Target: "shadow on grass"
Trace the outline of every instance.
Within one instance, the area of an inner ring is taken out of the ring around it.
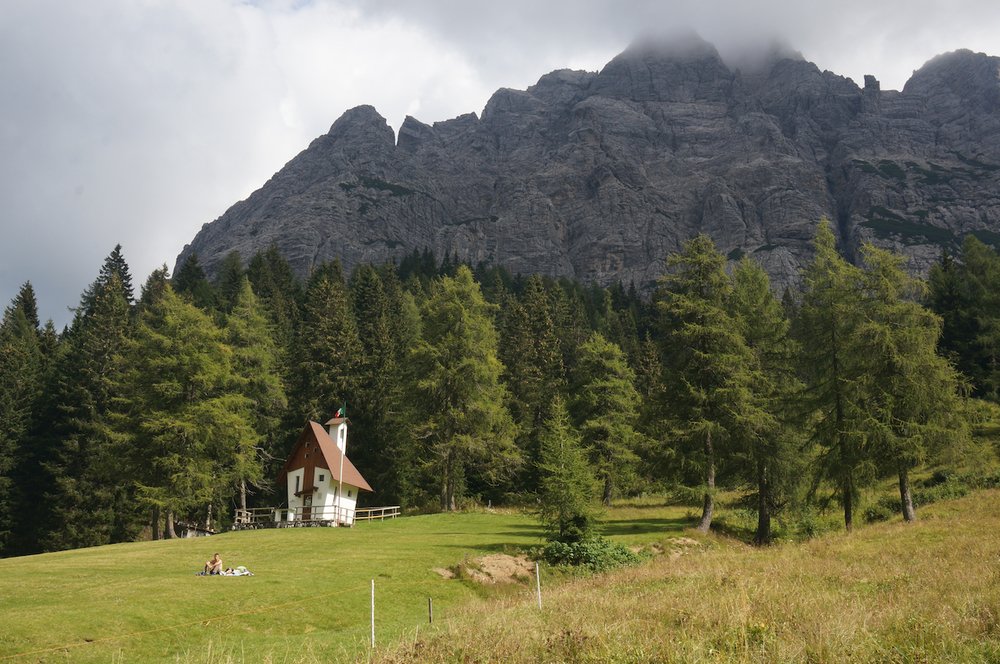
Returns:
[[[606,536],[655,533],[678,532],[690,527],[695,521],[686,517],[669,518],[630,519],[626,520],[606,522],[601,525],[601,533]]]

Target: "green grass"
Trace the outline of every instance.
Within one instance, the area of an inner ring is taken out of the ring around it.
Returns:
[[[859,529],[854,534],[834,533],[801,544],[787,543],[759,550],[715,535],[695,546],[656,557],[650,563],[603,576],[572,580],[547,590],[542,611],[527,601],[471,605],[462,616],[405,638],[377,659],[396,662],[1000,662],[1000,574],[995,566],[1000,545],[1000,492],[991,490],[925,507],[917,524],[905,524],[898,520]]]
[[[370,579],[376,580],[377,639],[384,644],[426,623],[427,597],[433,598],[436,619],[454,617],[473,599],[528,592],[524,585],[504,590],[441,577],[432,568],[450,567],[484,554],[517,551],[541,544],[543,531],[531,516],[514,513],[464,513],[406,517],[386,522],[361,523],[352,529],[313,528],[246,531],[200,539],[134,543],[0,560],[0,661],[26,661],[324,661],[351,659],[368,651]],[[679,531],[686,525],[683,508],[635,507],[609,514],[605,530],[614,540],[637,545],[661,538],[666,530]],[[225,565],[245,565],[256,574],[247,578],[202,577],[194,575],[215,550],[222,553]]]

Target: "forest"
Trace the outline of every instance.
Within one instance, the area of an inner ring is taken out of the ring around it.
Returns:
[[[307,420],[323,422],[344,406],[352,426],[348,454],[377,492],[368,501],[414,511],[454,510],[478,504],[519,506],[541,512],[560,537],[575,524],[560,519],[562,500],[604,503],[645,493],[668,494],[698,505],[697,529],[711,529],[718,491],[736,492],[757,519],[752,541],[763,546],[775,539],[778,523],[836,509],[849,532],[863,513],[866,488],[890,478],[900,489],[890,509],[908,521],[917,519],[914,476],[932,469],[995,464],[995,449],[981,433],[1000,421],[1000,255],[972,236],[942,256],[925,281],[908,274],[902,256],[868,245],[854,263],[841,256],[829,226],[821,221],[799,288],[776,295],[764,270],[749,256],[732,263],[703,235],[665,259],[663,275],[650,297],[622,284],[609,288],[464,264],[457,257],[415,252],[393,265],[360,266],[347,276],[337,262],[319,266],[301,283],[275,248],[248,258],[231,253],[212,282],[192,255],[171,278],[165,267],[153,272],[137,292],[120,245],[106,258],[63,331],[39,320],[35,292],[27,282],[5,310],[0,328],[0,556],[11,556],[174,535],[177,521],[226,527],[236,506],[270,506],[284,501],[274,479]],[[554,481],[583,487],[582,494],[552,492]]]

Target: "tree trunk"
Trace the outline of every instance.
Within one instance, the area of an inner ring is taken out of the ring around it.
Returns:
[[[604,479],[604,485],[602,501],[605,506],[610,507],[611,505],[613,490],[613,485],[610,473],[606,473]]]
[[[240,484],[239,495],[239,499],[240,509],[245,511],[247,508],[247,489],[245,480],[241,480]]]
[[[706,489],[703,506],[703,513],[696,530],[706,533],[710,530],[714,507],[715,470],[713,445],[710,432],[706,436],[705,447],[707,462]]]
[[[205,525],[205,530],[211,530],[212,522],[213,504],[209,503],[207,507],[207,511]]]
[[[161,540],[160,517],[161,517],[159,508],[154,506],[151,511],[151,518],[150,522],[151,528],[151,534],[152,540]]]
[[[170,539],[177,538],[177,536],[174,525],[174,514],[171,510],[166,513],[165,524],[165,528],[164,539]]]
[[[769,484],[767,480],[767,472],[766,465],[762,462],[758,462],[758,523],[754,541],[755,545],[764,545],[769,544],[771,540],[770,523],[770,493]]]
[[[915,510],[913,505],[911,489],[908,477],[908,472],[906,468],[900,468],[899,473],[899,484],[903,517],[906,522],[916,522],[916,517]]]
[[[849,475],[845,474],[842,488],[843,496],[842,500],[843,504],[846,531],[850,534],[853,530],[853,492],[852,483]]]

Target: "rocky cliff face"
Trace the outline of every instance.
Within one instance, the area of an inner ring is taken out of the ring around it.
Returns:
[[[876,79],[866,76],[863,87],[794,56],[776,55],[751,74],[728,68],[711,45],[694,38],[669,44],[632,46],[597,73],[563,70],[547,74],[526,91],[500,89],[482,112],[428,125],[408,116],[396,136],[372,106],[352,108],[257,191],[203,228],[178,258],[178,265],[193,251],[210,273],[232,249],[246,258],[275,244],[301,276],[323,261],[339,258],[348,269],[362,262],[382,263],[423,247],[471,261],[503,264],[514,272],[569,276],[606,285],[619,280],[648,290],[662,271],[665,256],[695,234],[706,232],[731,259],[751,253],[779,284],[793,283],[806,259],[817,219],[830,218],[849,256],[866,240],[910,255],[912,269],[923,273],[941,252],[970,232],[989,242],[1000,241],[1000,59],[963,50],[936,57],[915,73],[902,91],[881,91]]]

